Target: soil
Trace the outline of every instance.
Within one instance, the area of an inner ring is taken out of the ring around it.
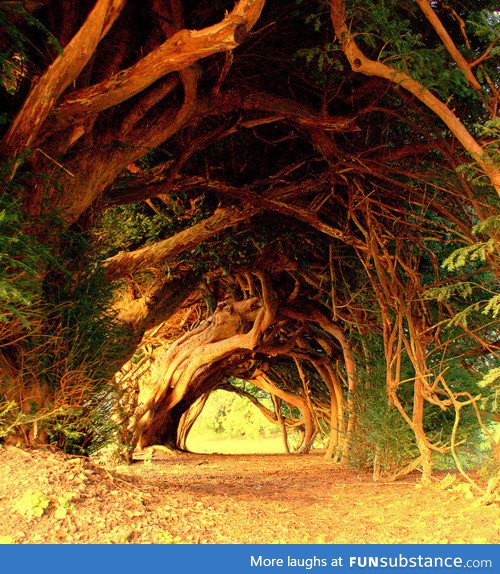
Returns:
[[[153,459],[148,457],[131,465],[100,465],[88,458],[71,457],[55,451],[38,449],[28,450],[7,446],[0,449],[0,542],[7,543],[475,543],[499,543],[500,514],[498,505],[481,506],[464,483],[455,482],[446,487],[453,478],[440,476],[432,487],[421,488],[416,474],[394,483],[374,482],[369,473],[357,472],[326,461],[318,453],[305,456],[275,455],[237,455],[173,454],[155,450]]]

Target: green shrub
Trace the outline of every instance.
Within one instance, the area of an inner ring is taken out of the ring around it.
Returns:
[[[4,194],[0,200],[0,440],[13,433],[23,442],[36,439],[58,445],[67,452],[79,454],[102,447],[115,431],[110,415],[114,391],[113,376],[120,358],[127,350],[130,334],[118,324],[111,309],[113,292],[105,282],[98,266],[89,258],[87,245],[70,231],[53,243],[54,249],[49,249],[33,236],[33,228],[23,215],[19,205]],[[57,236],[58,228],[56,221],[51,228]],[[75,264],[79,267],[77,272],[72,268]]]
[[[357,415],[357,419],[350,452],[350,464],[357,468],[373,466],[376,461],[380,465],[380,471],[390,473],[409,463],[418,453],[413,432],[395,407],[388,405],[387,393],[385,386],[385,378],[371,376],[369,385],[360,385],[354,399],[355,411]],[[381,372],[383,368],[376,368]]]

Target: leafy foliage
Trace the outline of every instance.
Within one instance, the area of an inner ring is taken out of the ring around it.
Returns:
[[[44,513],[50,504],[50,500],[40,491],[26,491],[16,504],[16,510],[23,516],[29,519],[36,518],[40,518]]]
[[[382,365],[376,365],[366,382],[360,386],[354,398],[354,407],[357,417],[357,421],[350,454],[350,463],[356,467],[364,467],[379,464],[382,472],[390,473],[398,470],[418,455],[413,433],[395,407],[388,405],[385,383],[385,371]]]
[[[29,327],[29,318],[34,311],[36,304],[42,300],[42,285],[40,273],[43,267],[54,260],[49,250],[35,239],[28,231],[29,224],[25,220],[19,205],[4,193],[0,198],[0,243],[2,247],[0,254],[0,323],[4,323],[13,317],[21,321],[25,327]]]
[[[429,299],[435,298],[439,301],[452,301],[456,296],[474,302],[466,307],[456,312],[449,322],[449,326],[462,324],[467,328],[468,320],[472,314],[480,311],[484,314],[497,318],[500,312],[500,295],[494,292],[498,287],[498,280],[491,274],[485,273],[481,282],[473,282],[465,280],[449,283],[448,285],[432,288],[426,292],[425,297]],[[491,236],[487,239],[480,239],[475,243],[455,250],[445,258],[442,264],[443,268],[450,272],[464,269],[473,271],[479,262],[485,264],[490,261],[495,261],[498,257],[500,225],[500,217],[495,215],[474,226],[472,231],[475,236],[486,237]],[[479,297],[488,297],[480,300]]]
[[[11,95],[16,94],[20,88],[29,65],[29,55],[33,41],[28,35],[30,31],[39,32],[46,42],[58,52],[62,51],[59,41],[40,20],[33,16],[19,0],[0,3],[0,29],[6,38],[7,50],[0,50],[0,89]]]
[[[496,367],[491,369],[490,369],[478,383],[480,388],[485,390],[488,394],[483,400],[483,404],[482,405],[484,410],[494,413],[500,413],[500,367]]]
[[[11,380],[5,370],[0,400],[0,437],[34,427],[36,434],[47,435],[49,441],[70,452],[82,453],[92,444],[107,441],[115,426],[108,420],[108,413],[97,408],[112,390],[109,383],[116,368],[116,362],[127,347],[128,332],[115,322],[110,308],[113,296],[99,271],[91,263],[86,271],[80,270],[79,282],[75,283],[72,274],[60,264],[52,251],[41,243],[31,234],[18,205],[3,195],[0,216],[0,239],[2,245],[0,275],[0,343],[3,355],[10,362],[14,356],[21,366],[18,370],[16,380]],[[17,384],[27,388],[46,389],[41,403],[34,400],[23,405],[10,397],[19,395],[15,391]],[[65,244],[76,258],[75,248],[85,250],[85,243],[71,241],[76,238],[67,233]],[[21,357],[17,356],[20,340],[24,340]]]
[[[266,420],[248,400],[228,391],[219,390],[212,393],[208,400],[202,413],[193,427],[192,433],[202,435],[207,432],[223,436],[227,438],[236,438],[257,439],[263,436],[269,436],[277,433],[277,427]],[[261,397],[260,401],[268,408],[272,408],[272,403],[268,397]],[[266,394],[258,391],[259,395]],[[246,387],[252,386],[246,383]]]
[[[464,73],[456,67],[445,48],[425,26],[422,22],[420,11],[416,4],[402,4],[393,0],[385,0],[381,2],[368,2],[352,0],[347,3],[349,14],[359,25],[362,31],[358,38],[370,50],[375,58],[411,75],[426,87],[436,92],[444,100],[457,96],[477,100],[473,90],[468,87]],[[469,33],[473,33],[479,41],[488,42],[493,38],[498,24],[495,10],[489,7],[470,14]],[[439,6],[433,8],[440,10]]]
[[[479,242],[473,245],[461,248],[455,251],[443,262],[443,266],[449,270],[454,271],[459,268],[463,267],[467,264],[479,260],[486,261],[488,255],[495,252],[496,248],[496,242],[493,238],[485,242]]]

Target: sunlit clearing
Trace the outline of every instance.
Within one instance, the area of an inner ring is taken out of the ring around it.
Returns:
[[[188,450],[199,453],[246,454],[259,453],[284,453],[283,441],[278,427],[269,422],[259,410],[247,400],[235,394],[222,390],[216,390],[209,398],[201,414],[193,426],[187,441]]]

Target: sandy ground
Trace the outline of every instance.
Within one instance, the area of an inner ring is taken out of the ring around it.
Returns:
[[[419,488],[417,475],[393,484],[374,483],[368,473],[357,473],[326,461],[318,454],[298,456],[252,454],[224,455],[155,453],[154,459],[127,465],[101,467],[88,459],[68,456],[49,450],[24,450],[14,447],[0,448],[0,542],[7,543],[390,543],[499,543],[500,513],[497,505],[479,506],[463,485],[457,484],[446,490],[439,481],[431,488]]]

